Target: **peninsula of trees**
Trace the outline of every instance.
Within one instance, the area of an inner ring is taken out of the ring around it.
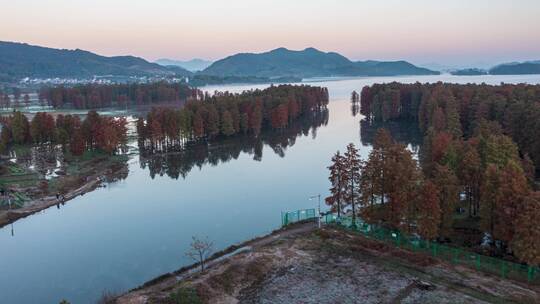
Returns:
[[[166,175],[174,179],[182,178],[185,179],[192,169],[197,168],[201,171],[205,165],[215,166],[237,159],[240,155],[245,154],[251,155],[254,161],[262,161],[264,146],[268,146],[270,151],[281,157],[285,157],[286,152],[288,148],[294,145],[299,137],[306,136],[316,137],[318,128],[328,123],[328,110],[323,110],[317,112],[312,115],[306,115],[289,123],[287,127],[278,131],[268,130],[261,130],[261,134],[257,137],[251,136],[233,136],[221,139],[214,144],[209,144],[205,141],[194,142],[186,149],[181,149],[172,153],[154,153],[150,150],[140,148],[139,163],[142,169],[147,169],[151,177]]]
[[[387,131],[380,129],[375,137],[372,151],[366,161],[360,160],[354,146],[349,146],[345,155],[335,154],[331,168],[332,195],[326,200],[339,212],[345,205],[352,205],[367,222],[383,225],[409,233],[416,233],[427,239],[453,240],[457,234],[454,228],[456,223],[456,210],[464,207],[468,225],[465,231],[476,233],[478,243],[470,245],[488,244],[492,254],[505,255],[510,254],[531,265],[540,264],[540,231],[537,227],[540,216],[540,192],[535,191],[535,163],[540,165],[540,85],[459,85],[439,83],[433,84],[408,84],[390,83],[364,87],[361,93],[361,112],[368,121],[374,122],[405,119],[416,121],[424,135],[424,142],[419,153],[419,164],[410,151],[393,140]]]
[[[78,115],[57,115],[55,119],[51,114],[44,112],[37,112],[30,122],[27,117],[19,111],[15,111],[12,115],[1,117],[2,129],[0,133],[0,153],[4,153],[11,145],[22,145],[29,144],[42,145],[47,144],[60,145],[74,155],[81,155],[88,150],[99,150],[109,153],[114,153],[127,141],[127,123],[125,118],[116,118],[100,115],[94,111],[90,111],[82,122]]]
[[[137,122],[137,129],[140,147],[149,150],[158,152],[173,150],[189,142],[201,140],[213,139],[220,136],[226,137],[243,134],[257,137],[263,129],[284,129],[291,123],[303,116],[313,115],[325,109],[328,102],[328,92],[326,88],[307,86],[280,85],[261,90],[246,91],[239,94],[224,92],[217,92],[213,95],[204,95],[202,99],[190,100],[182,108],[177,110],[169,108],[154,108],[147,116],[146,120],[141,117]]]

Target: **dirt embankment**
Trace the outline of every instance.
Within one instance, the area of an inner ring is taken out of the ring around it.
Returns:
[[[194,271],[192,266],[163,276],[117,298],[116,303],[124,304],[147,303],[436,303],[540,303],[540,288],[483,274],[468,268],[452,266],[423,254],[402,250],[331,226],[318,231],[312,223],[294,226],[232,248],[233,253],[212,262],[204,272]]]
[[[127,156],[120,158],[113,158],[101,156],[78,162],[73,162],[72,166],[68,167],[65,174],[47,182],[50,190],[45,192],[39,188],[44,181],[34,183],[33,185],[20,188],[14,185],[19,192],[32,193],[32,199],[24,202],[23,205],[13,209],[0,209],[0,228],[35,213],[55,205],[64,204],[70,200],[93,190],[101,186],[103,182],[124,178],[128,175]],[[57,199],[57,193],[61,195]]]

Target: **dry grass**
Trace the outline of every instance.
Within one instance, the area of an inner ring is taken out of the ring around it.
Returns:
[[[455,268],[426,255],[400,249],[338,229],[328,227],[322,230],[289,235],[285,232],[264,238],[253,244],[253,250],[235,255],[213,265],[203,272],[190,275],[178,282],[170,278],[156,285],[148,286],[120,298],[118,303],[166,303],[172,291],[187,284],[196,290],[203,303],[391,303],[538,303],[540,296],[538,288],[483,275],[466,268]],[[423,288],[424,282],[434,288]]]

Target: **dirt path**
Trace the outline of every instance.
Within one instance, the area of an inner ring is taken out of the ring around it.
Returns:
[[[22,207],[17,209],[0,211],[0,228],[1,228],[20,219],[61,203],[55,196],[48,196],[43,198],[38,199],[28,202]],[[64,199],[63,203],[65,203],[80,195],[90,192],[97,188],[102,182],[98,175],[94,175],[89,177],[83,185],[64,194]]]

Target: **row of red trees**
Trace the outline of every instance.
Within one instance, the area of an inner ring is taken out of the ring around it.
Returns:
[[[347,152],[342,156],[339,152],[334,155],[330,168],[331,195],[325,200],[339,215],[346,206],[352,206],[353,220],[358,213],[365,222],[384,226],[410,233],[416,233],[428,240],[438,239],[452,239],[454,232],[455,210],[459,203],[461,193],[468,191],[469,186],[463,186],[460,180],[481,173],[477,171],[471,172],[465,169],[457,175],[451,165],[444,163],[437,163],[428,174],[419,167],[412,154],[404,145],[395,142],[386,130],[380,129],[377,133],[372,149],[367,160],[362,161],[352,143],[347,148]],[[478,181],[478,192],[481,196],[478,214],[479,228],[499,244],[500,248],[531,265],[538,265],[540,261],[540,232],[537,227],[540,216],[540,192],[533,192],[517,159],[509,159],[506,164],[489,164],[483,176],[484,180]],[[464,167],[471,160],[463,159]],[[472,154],[471,150],[467,150],[464,154]]]
[[[28,106],[30,103],[30,98],[28,94],[27,93],[23,94],[21,94],[20,90],[15,90],[13,96],[13,101],[11,96],[6,93],[2,92],[2,90],[0,90],[0,108],[6,109],[12,107],[17,108],[23,106]]]
[[[540,166],[540,139],[530,134],[540,134],[540,85],[516,84],[487,85],[483,84],[450,84],[446,83],[424,84],[417,83],[413,84],[389,83],[363,87],[361,94],[361,112],[368,120],[381,121],[386,121],[394,119],[413,119],[417,121],[421,130],[426,133],[430,127],[436,132],[447,131],[457,138],[463,137],[467,139],[473,136],[477,127],[485,121],[498,123],[501,127],[504,134],[511,137],[513,141],[517,144],[522,155],[528,154],[537,166]]]
[[[55,108],[59,108],[70,107],[80,109],[95,109],[105,107],[139,105],[149,105],[157,103],[170,102],[179,102],[202,97],[202,92],[196,89],[190,87],[185,84],[162,82],[144,84],[139,83],[127,84],[113,84],[109,85],[99,84],[89,84],[70,87],[58,86],[60,87],[45,87],[40,90],[38,95],[40,102],[45,103]]]
[[[449,212],[459,204],[468,206],[468,214],[479,231],[491,239],[498,248],[514,254],[522,260],[534,264],[540,262],[540,246],[534,243],[540,236],[536,227],[531,220],[540,218],[540,192],[534,192],[535,171],[534,164],[527,154],[520,155],[519,148],[510,136],[505,135],[498,122],[481,120],[470,138],[458,137],[449,130],[436,131],[435,127],[429,127],[421,151],[420,159],[424,173],[427,177],[435,179],[445,176],[439,186],[444,189],[446,206]],[[446,227],[453,227],[453,213],[445,214]],[[536,255],[536,259],[527,256],[531,251]],[[524,247],[527,242],[532,242]]]
[[[341,155],[339,151],[333,156],[330,169],[331,195],[326,198],[326,203],[340,216],[345,208],[350,206],[352,210],[353,222],[357,221],[355,216],[360,215],[365,222],[382,225],[412,233],[415,232],[427,239],[432,239],[438,236],[440,221],[440,214],[438,198],[432,182],[424,178],[411,153],[405,146],[394,141],[386,129],[379,129],[375,137],[373,148],[366,161],[359,157],[358,151],[352,143],[348,145],[345,153]]]
[[[5,152],[8,147],[13,144],[21,145],[26,144],[59,144],[66,148],[74,155],[81,155],[87,150],[101,150],[108,153],[114,153],[121,145],[125,144],[127,137],[127,123],[125,118],[117,118],[102,116],[93,110],[88,113],[83,121],[77,115],[58,115],[55,119],[51,114],[44,112],[35,113],[35,115],[30,122],[24,114],[16,110],[12,115],[1,117],[2,128],[0,135],[0,151]]]
[[[187,142],[203,139],[210,139],[220,136],[232,136],[238,134],[251,134],[257,137],[263,128],[282,129],[301,116],[311,114],[326,108],[328,101],[328,93],[326,88],[307,86],[279,85],[262,90],[245,91],[239,94],[217,92],[212,96],[206,96],[201,100],[193,100],[186,103],[182,108],[177,110],[169,108],[154,108],[147,116],[146,120],[139,118],[137,124],[140,146],[156,151],[163,151],[180,146]]]
[[[288,148],[294,145],[299,137],[306,136],[316,137],[318,128],[328,123],[328,110],[324,110],[316,114],[303,117],[290,123],[287,128],[274,132],[262,132],[258,137],[250,136],[234,136],[220,140],[220,145],[211,145],[203,141],[191,143],[187,149],[180,149],[174,153],[153,153],[144,149],[140,150],[140,157],[139,162],[142,169],[148,169],[149,174],[153,178],[157,175],[161,176],[166,175],[177,180],[180,176],[185,179],[191,170],[195,168],[202,170],[205,165],[215,166],[236,159],[243,154],[250,155],[254,161],[262,161],[264,146],[269,147],[269,153],[274,153],[280,157],[284,157]]]
[[[467,206],[467,213],[473,226],[468,228],[485,235],[484,239],[492,240],[493,249],[513,254],[522,260],[533,264],[540,263],[540,245],[534,243],[540,236],[533,221],[540,219],[540,194],[534,191],[535,165],[540,159],[540,139],[532,134],[540,134],[540,86],[526,85],[503,85],[497,86],[481,85],[429,84],[392,84],[368,86],[362,90],[361,111],[371,121],[386,121],[396,119],[412,119],[417,121],[425,136],[420,152],[420,162],[424,178],[432,181],[439,193],[441,213],[441,224],[438,237],[451,238],[456,223],[454,210],[460,206]]]

